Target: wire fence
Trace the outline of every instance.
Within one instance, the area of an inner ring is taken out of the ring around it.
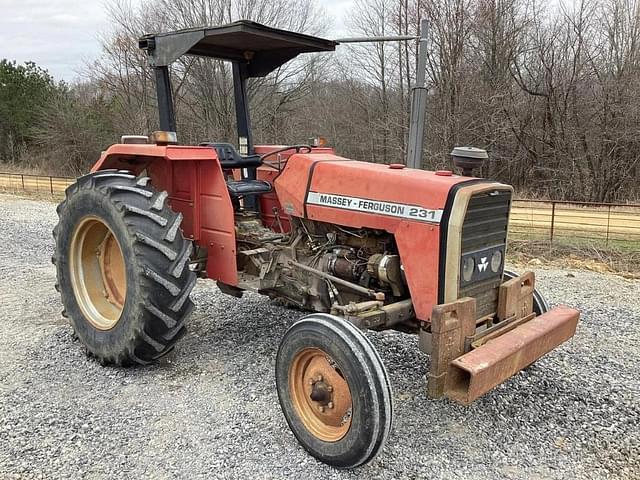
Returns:
[[[552,243],[568,243],[576,245],[587,243],[596,243],[629,247],[640,250],[640,204],[621,204],[535,200],[518,199],[513,202],[510,219],[510,237],[518,239],[546,240]]]
[[[42,176],[18,173],[0,173],[0,189],[13,192],[22,192],[44,194],[48,194],[52,196],[62,196],[66,188],[74,182],[75,178],[62,177]]]
[[[509,234],[511,239],[536,240],[544,240],[553,243],[569,243],[573,244],[594,243],[627,247],[640,250],[640,204],[616,204],[518,199],[513,201],[510,219]],[[56,197],[62,196],[66,188],[76,180],[72,178],[44,176],[16,173],[0,173],[0,190],[46,194]]]

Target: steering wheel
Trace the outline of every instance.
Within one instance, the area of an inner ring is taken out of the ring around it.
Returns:
[[[309,145],[302,144],[298,145],[294,145],[288,146],[271,151],[264,154],[259,157],[260,162],[264,165],[279,171],[283,170],[281,169],[282,165],[287,163],[288,159],[280,161],[276,164],[270,163],[265,161],[265,159],[273,155],[287,151],[294,150],[299,154],[303,149],[307,153],[311,152],[313,148]]]

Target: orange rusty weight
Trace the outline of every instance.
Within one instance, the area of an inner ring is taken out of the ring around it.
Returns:
[[[460,375],[461,381],[447,393],[448,397],[465,405],[470,403],[572,337],[575,333],[580,312],[566,306],[559,306],[531,320],[452,361],[451,365]]]

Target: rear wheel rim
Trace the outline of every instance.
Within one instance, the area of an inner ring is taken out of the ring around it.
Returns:
[[[289,370],[289,387],[292,403],[300,419],[308,431],[320,440],[328,442],[335,442],[341,440],[347,433],[351,425],[352,397],[348,384],[335,363],[327,353],[317,348],[306,348],[296,354]]]
[[[108,330],[113,328],[119,321],[125,302],[127,284],[125,263],[121,248],[111,228],[100,218],[93,216],[89,216],[82,219],[73,232],[70,248],[70,261],[71,279],[75,297],[82,312],[87,320],[95,327],[100,330]]]

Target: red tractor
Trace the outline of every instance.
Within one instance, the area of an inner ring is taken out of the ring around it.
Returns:
[[[302,53],[334,51],[336,42],[241,21],[228,25],[144,36],[140,41],[156,74],[161,130],[148,137],[129,136],[106,150],[90,172],[67,189],[65,199],[58,207],[59,222],[54,231],[58,290],[75,334],[100,363],[118,365],[149,364],[169,353],[185,332],[185,323],[194,306],[189,297],[198,277],[214,279],[222,292],[240,298],[245,291],[257,292],[312,313],[291,326],[280,343],[276,361],[276,385],[283,413],[296,438],[313,456],[333,466],[354,467],[367,463],[381,450],[391,427],[393,402],[390,384],[382,361],[362,330],[396,329],[418,335],[420,348],[431,355],[427,394],[468,404],[574,335],[580,312],[563,306],[550,309],[535,287],[533,272],[518,276],[504,270],[508,220],[513,190],[507,185],[467,175],[487,153],[473,148],[454,148],[454,162],[463,169],[463,175],[357,161],[337,156],[331,148],[317,145],[270,146],[253,144],[249,119],[246,80],[264,76]],[[196,55],[232,61],[239,146],[209,141],[198,146],[178,146],[168,66],[182,55]],[[409,163],[419,168],[426,91],[418,88],[412,111]],[[420,49],[419,65],[424,65],[424,48]]]

